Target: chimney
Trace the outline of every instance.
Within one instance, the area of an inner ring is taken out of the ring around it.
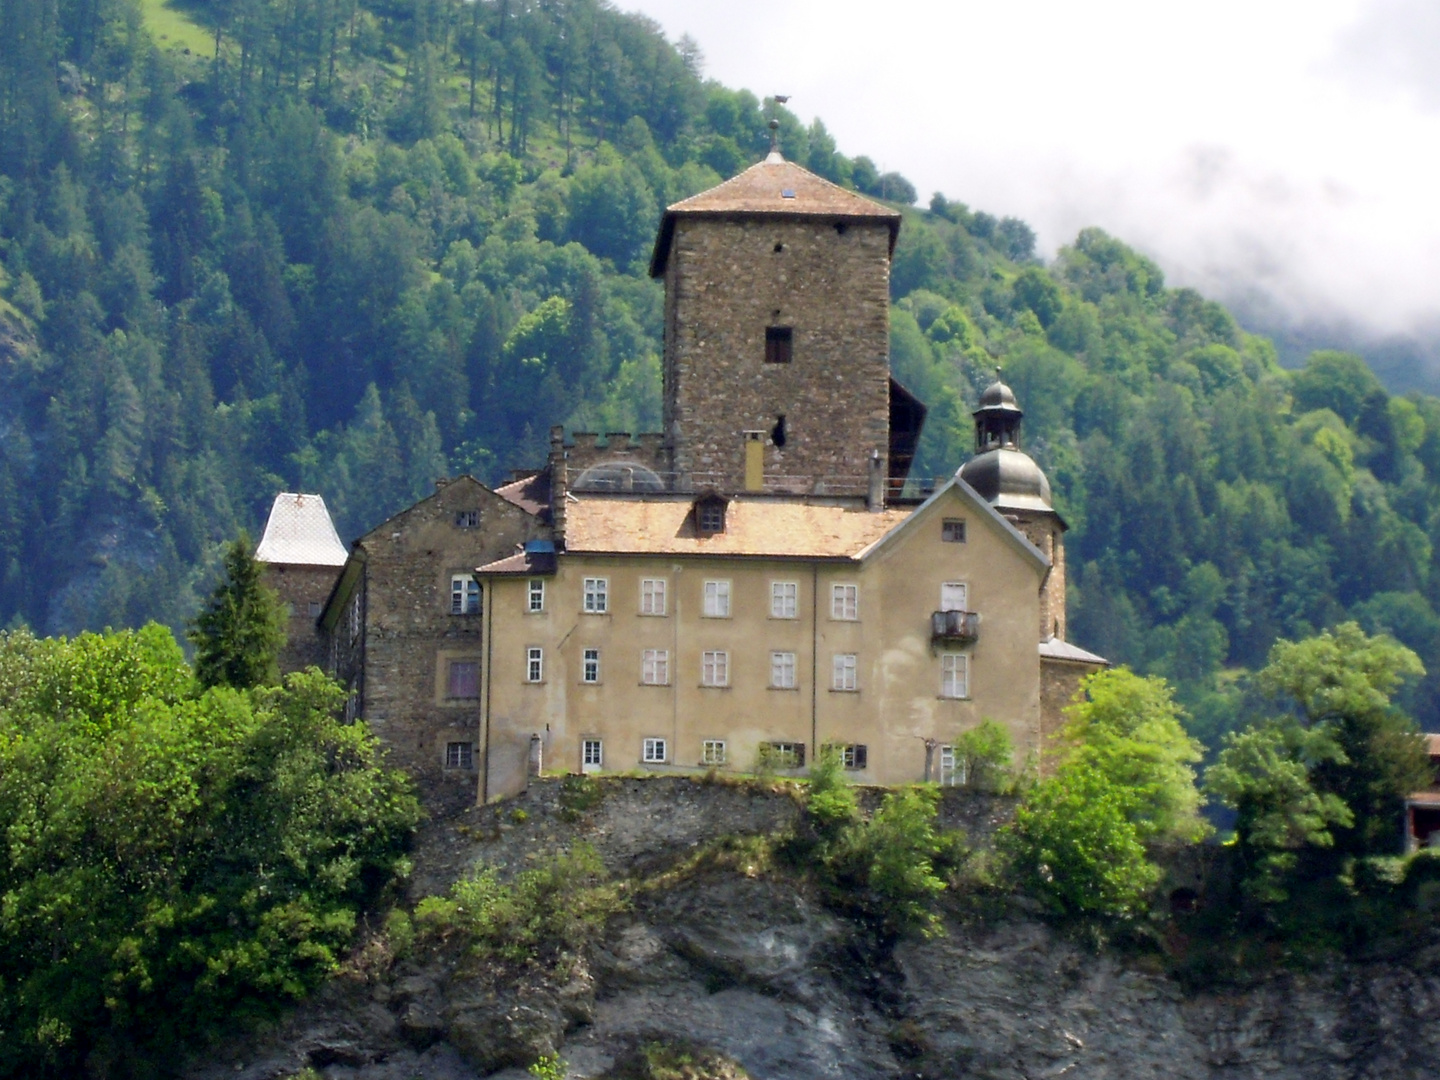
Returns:
[[[870,511],[878,511],[884,508],[885,478],[882,472],[881,458],[878,449],[872,449],[869,464],[869,477],[867,501],[867,506]]]
[[[568,490],[568,471],[564,443],[563,426],[556,425],[550,429],[550,449],[547,467],[550,475],[550,505],[554,538],[557,546],[563,545],[565,526],[565,513]]]

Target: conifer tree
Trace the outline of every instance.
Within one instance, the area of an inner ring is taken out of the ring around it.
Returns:
[[[279,682],[277,656],[286,639],[284,610],[277,594],[263,583],[261,567],[252,554],[250,537],[243,531],[225,552],[225,576],[194,623],[188,637],[196,645],[195,672],[201,687],[226,685],[241,689]]]

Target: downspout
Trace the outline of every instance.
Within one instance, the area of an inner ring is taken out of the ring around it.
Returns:
[[[812,762],[819,753],[818,732],[818,563],[812,563],[812,671],[811,675],[812,695],[812,725],[811,746]]]
[[[489,752],[491,748],[490,737],[491,691],[493,652],[493,610],[496,600],[493,588],[495,579],[490,579],[491,588],[489,597],[485,601],[487,605],[485,611],[484,691],[482,713],[483,765],[480,778],[480,806],[488,804]],[[486,594],[482,591],[482,598]]]

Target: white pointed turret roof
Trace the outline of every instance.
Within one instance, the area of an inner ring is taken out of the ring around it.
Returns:
[[[280,493],[276,497],[255,556],[259,562],[288,565],[343,566],[349,554],[339,537],[322,497],[318,494]]]

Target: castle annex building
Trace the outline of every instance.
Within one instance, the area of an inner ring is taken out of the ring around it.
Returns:
[[[1041,469],[1021,450],[1021,407],[998,378],[976,408],[976,453],[952,479],[922,497],[907,480],[926,408],[889,374],[889,266],[901,220],[896,212],[822,180],[773,152],[763,163],[664,212],[650,270],[665,283],[664,432],[637,435],[552,432],[547,464],[494,490],[467,476],[439,482],[435,493],[359,538],[340,566],[332,527],[317,496],[279,495],[259,554],[293,606],[288,665],[318,660],[351,689],[349,710],[366,718],[434,804],[493,799],[522,789],[533,771],[804,770],[820,746],[835,745],[858,778],[877,783],[961,780],[951,745],[985,717],[1006,724],[1022,753],[1038,752],[1081,676],[1106,662],[1065,641],[1064,529]],[[305,534],[272,558],[271,529]],[[300,588],[300,581],[329,584],[322,602]],[[295,552],[315,550],[315,564],[293,561]]]

